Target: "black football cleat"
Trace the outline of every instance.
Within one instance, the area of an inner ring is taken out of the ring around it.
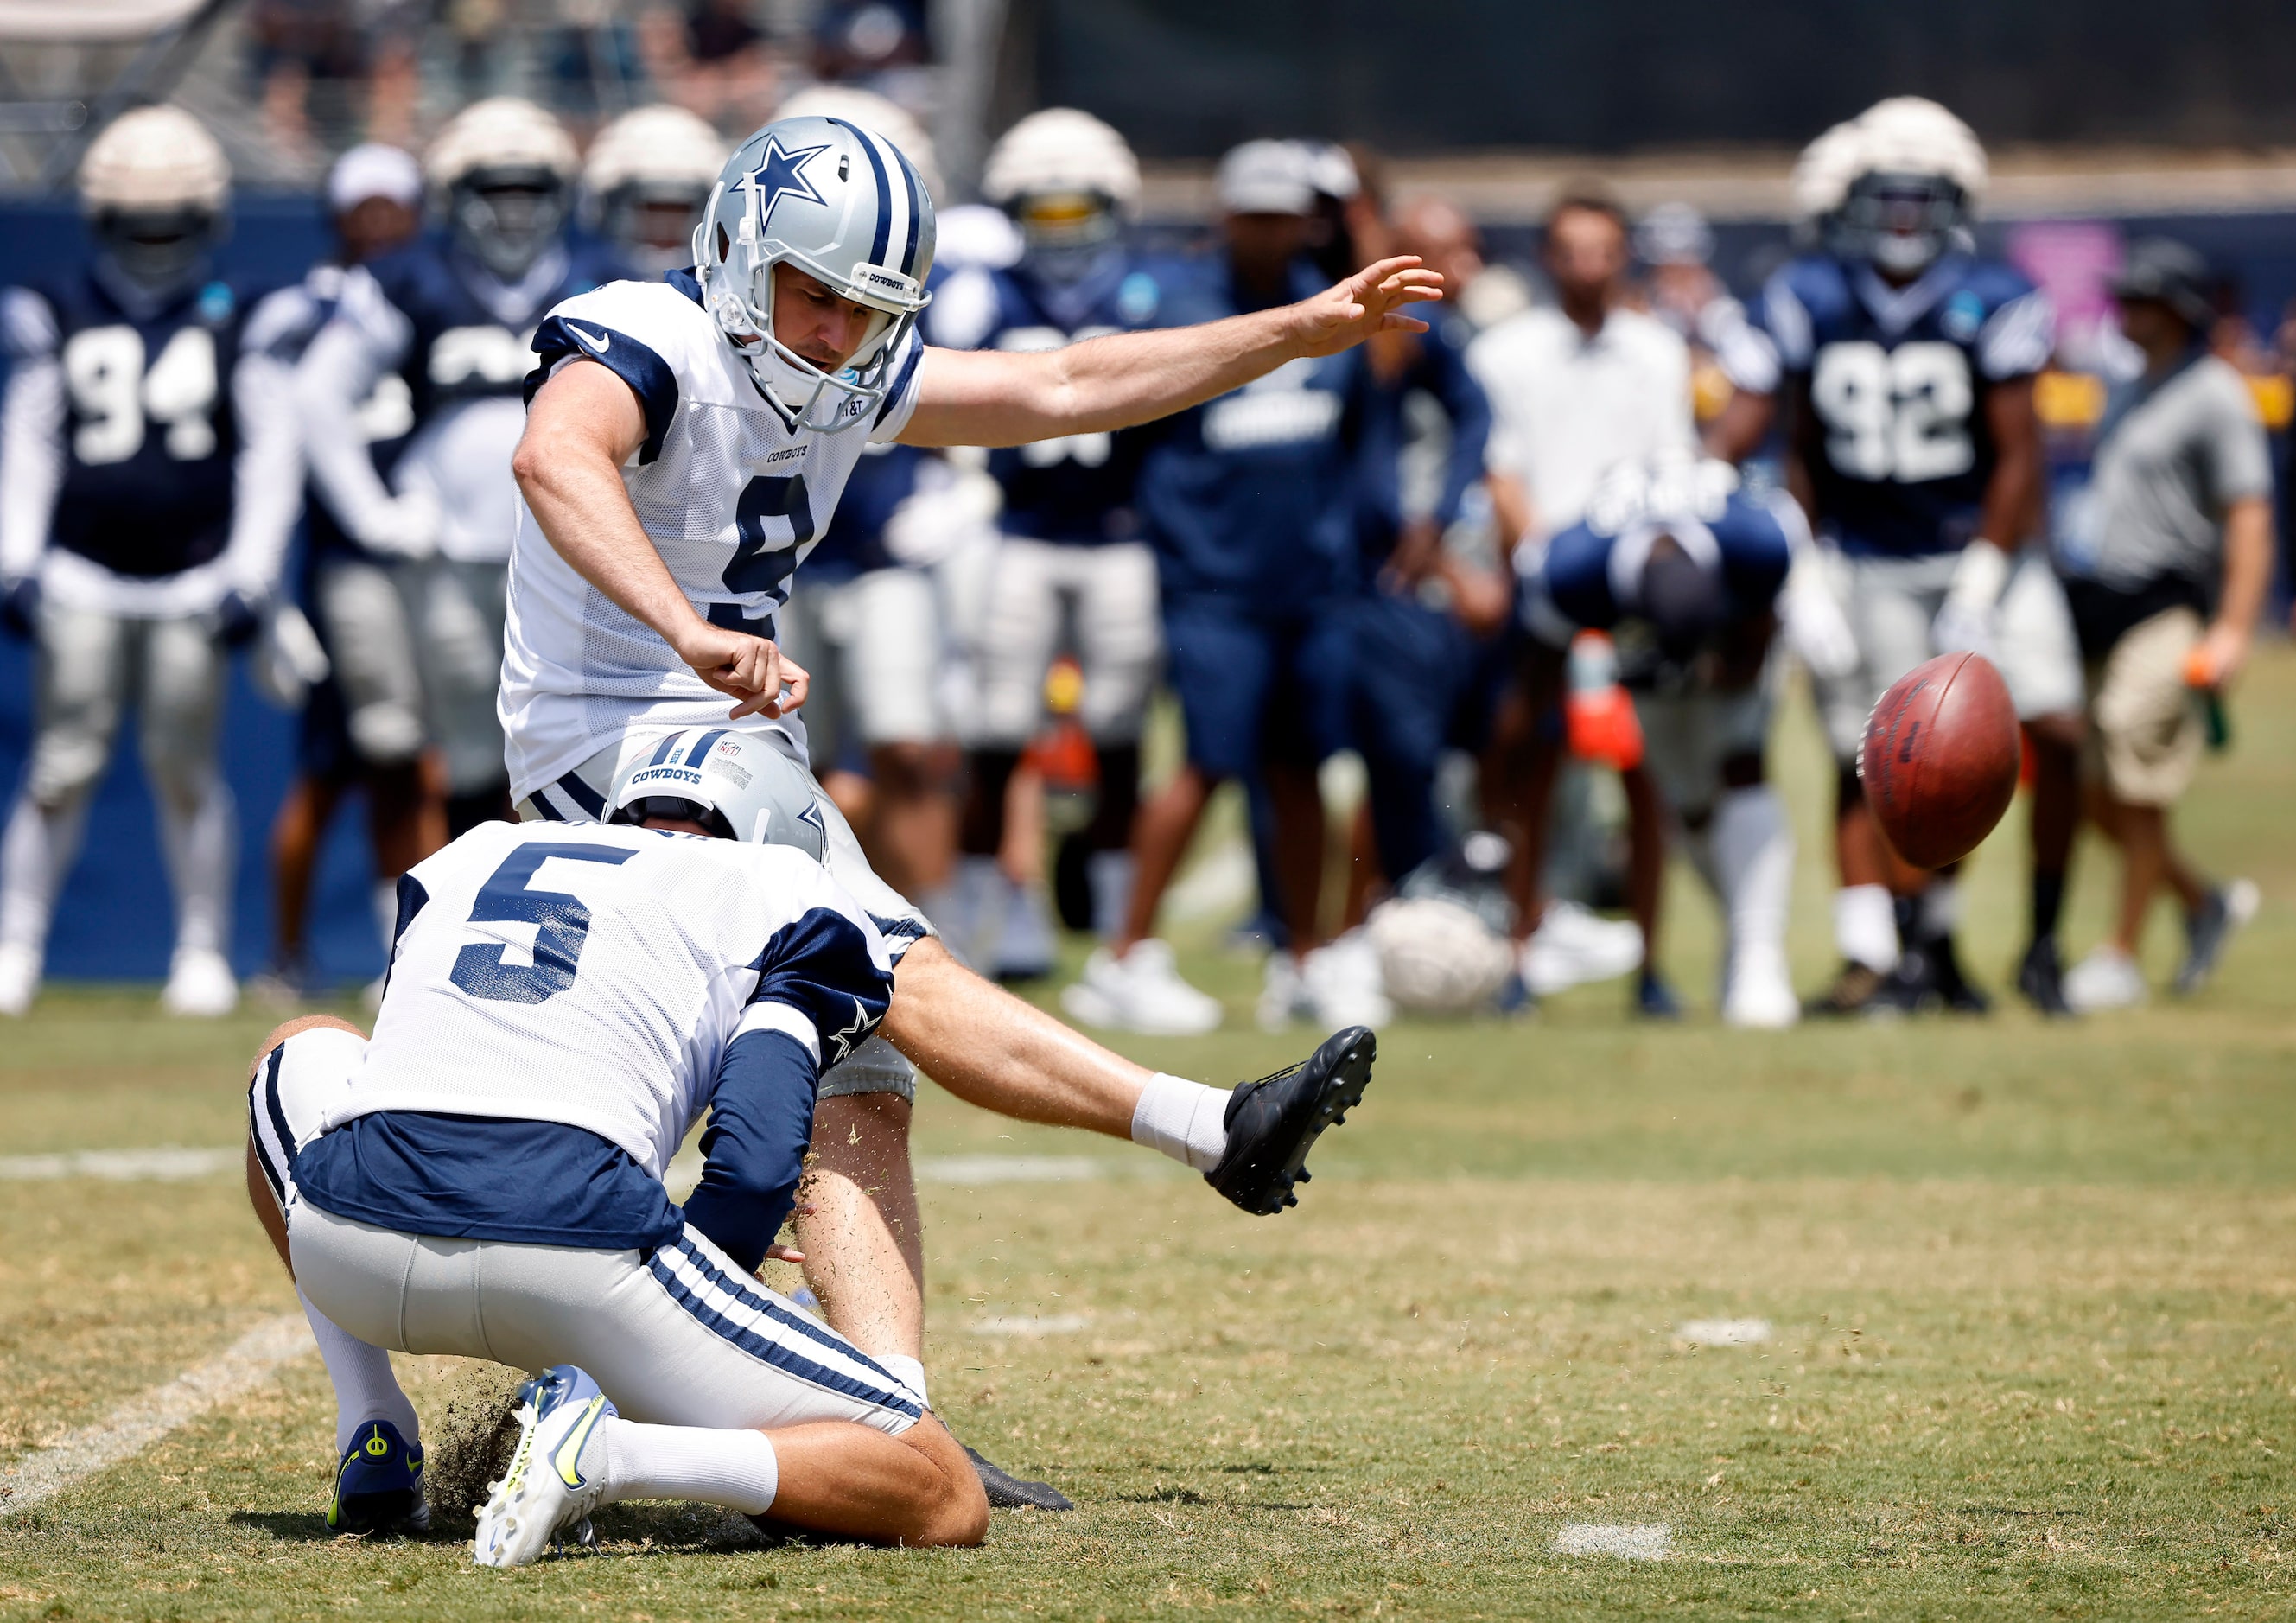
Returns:
[[[1934,937],[1923,944],[1923,953],[1929,962],[1935,990],[1946,1011],[1952,1013],[1980,1015],[1990,1013],[1992,1006],[1991,997],[1968,979],[1960,964],[1953,939],[1949,934]]]
[[[1032,1508],[1053,1512],[1065,1512],[1075,1508],[1071,1500],[1047,1483],[1018,1479],[996,1466],[971,1447],[960,1445],[972,1463],[992,1508],[1004,1509]]]
[[[2017,990],[2038,1012],[2052,1018],[2068,1018],[2075,1014],[2063,995],[2063,969],[2057,941],[2054,937],[2041,937],[2031,942],[2020,964],[2016,980]]]
[[[1865,1012],[1885,984],[1884,974],[1856,960],[1845,960],[1833,984],[1824,993],[1804,1001],[1803,1012],[1806,1018],[1845,1017]]]
[[[1375,1037],[1366,1027],[1349,1027],[1331,1037],[1303,1063],[1234,1089],[1225,1112],[1228,1144],[1218,1164],[1204,1175],[1208,1183],[1241,1209],[1254,1215],[1273,1215],[1297,1202],[1293,1184],[1310,1180],[1303,1166],[1312,1146],[1326,1128],[1344,1120],[1346,1111],[1357,1103],[1369,1082],[1375,1056]]]
[[[1902,948],[1898,964],[1885,976],[1860,1012],[1871,1018],[1888,1019],[1936,1011],[1942,1004],[1935,969],[1926,950],[1916,945]]]

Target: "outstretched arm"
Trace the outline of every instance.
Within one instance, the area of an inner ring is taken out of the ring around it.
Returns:
[[[1440,299],[1442,277],[1409,255],[1382,261],[1300,303],[1193,326],[1098,338],[1044,353],[926,349],[921,366],[918,406],[898,439],[917,446],[1012,446],[1068,434],[1111,430],[1167,416],[1240,387],[1296,358],[1337,354],[1381,330],[1424,331],[1427,324],[1403,312],[1409,304]]]

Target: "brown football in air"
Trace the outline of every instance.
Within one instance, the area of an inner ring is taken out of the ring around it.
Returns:
[[[1907,862],[1925,869],[1944,866],[1972,852],[1997,824],[2014,796],[2021,767],[2021,738],[2013,704],[2001,676],[1989,661],[1973,652],[1955,652],[1931,659],[1889,688],[1869,716],[1857,764],[1865,796],[1891,847]]]

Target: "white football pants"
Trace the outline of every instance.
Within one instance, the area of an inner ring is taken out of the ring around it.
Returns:
[[[176,948],[227,951],[236,836],[234,800],[217,765],[217,739],[228,661],[203,616],[132,619],[50,602],[43,606],[38,629],[36,734],[24,784],[0,842],[0,941],[44,952],[57,895],[78,853],[90,798],[110,759],[127,704],[137,705],[143,760],[154,799],[163,853],[176,903]]]

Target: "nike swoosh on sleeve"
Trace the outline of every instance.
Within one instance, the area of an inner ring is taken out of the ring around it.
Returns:
[[[607,352],[611,345],[611,338],[606,336],[595,337],[570,322],[568,327],[582,343],[595,353],[603,355]]]

